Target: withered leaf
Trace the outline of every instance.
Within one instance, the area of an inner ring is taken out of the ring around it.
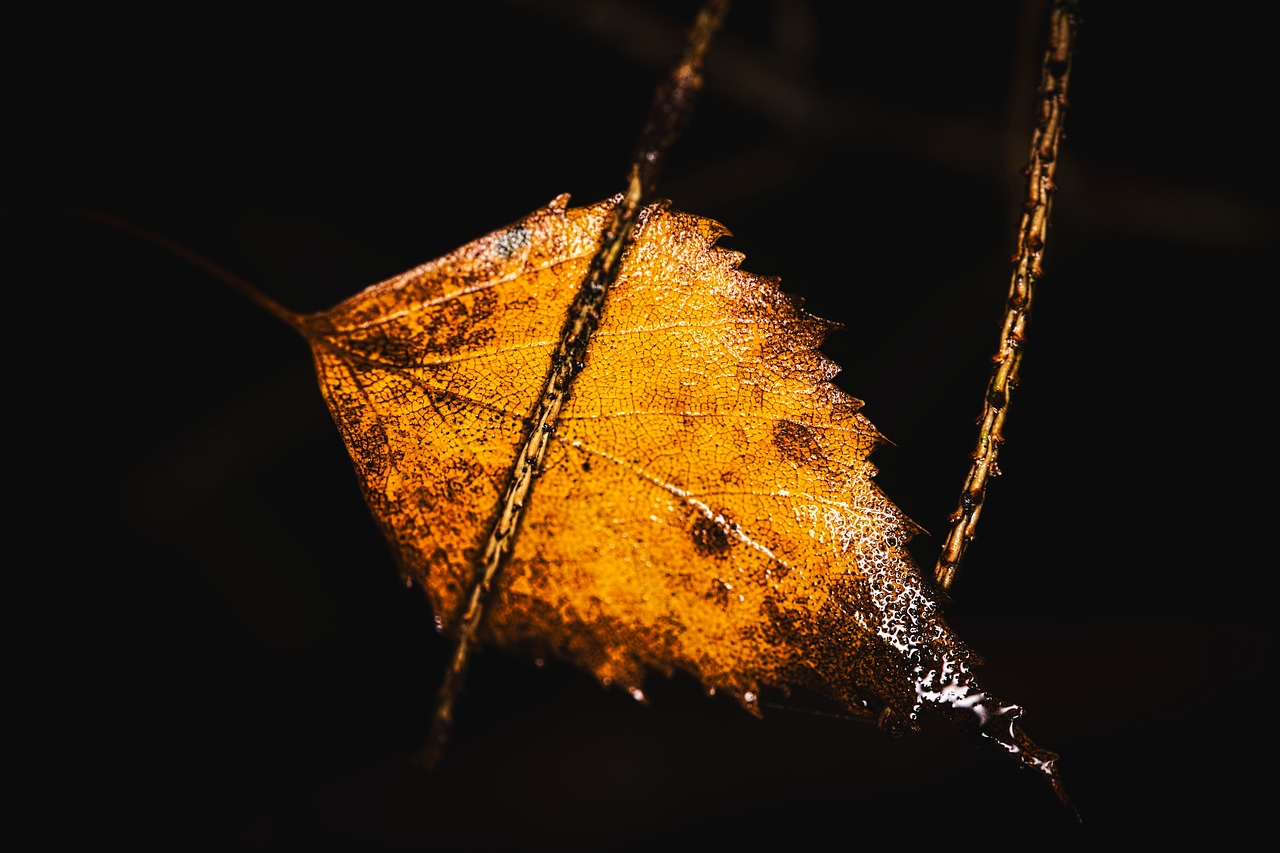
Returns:
[[[918,529],[878,488],[868,456],[883,440],[852,398],[831,382],[839,368],[818,351],[834,324],[809,314],[773,280],[740,270],[741,255],[716,245],[727,230],[713,221],[655,205],[647,209],[558,418],[523,511],[510,559],[501,572],[480,636],[482,642],[562,658],[642,697],[646,671],[687,672],[758,714],[761,689],[805,687],[893,730],[913,729],[926,708],[969,722],[1058,786],[1054,754],[1032,745],[1015,722],[1021,710],[983,692],[973,677],[980,658],[953,633],[906,547]],[[408,579],[425,588],[442,630],[454,631],[545,383],[573,296],[583,280],[612,201],[572,209],[563,195],[516,223],[354,296],[330,310],[298,320],[313,350],[323,392],[355,465],[364,495]]]

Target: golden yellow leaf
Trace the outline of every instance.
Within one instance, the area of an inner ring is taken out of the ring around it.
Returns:
[[[550,439],[515,527],[502,531],[500,513],[562,335],[567,313],[597,248],[611,201],[574,209],[564,195],[522,220],[299,322],[311,344],[323,392],[355,464],[365,497],[408,579],[425,588],[442,630],[455,632],[492,530],[516,537],[479,635],[482,642],[562,658],[642,698],[646,671],[686,671],[756,714],[762,689],[809,688],[893,730],[913,729],[926,708],[969,721],[1058,786],[1053,754],[1032,745],[1014,722],[1021,711],[984,693],[973,678],[978,656],[953,634],[906,547],[918,530],[878,488],[868,456],[883,440],[853,399],[831,382],[838,370],[817,348],[836,324],[809,315],[772,280],[741,271],[742,256],[715,245],[726,230],[716,222],[655,205],[646,210],[557,418],[545,427]]]

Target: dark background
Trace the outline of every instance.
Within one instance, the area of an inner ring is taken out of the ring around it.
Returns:
[[[1077,827],[1041,781],[937,720],[899,740],[792,696],[757,720],[684,678],[652,680],[648,708],[554,661],[543,668],[489,649],[474,661],[447,764],[435,778],[417,775],[408,759],[427,731],[447,649],[420,592],[405,589],[368,514],[301,339],[215,278],[147,242],[66,212],[95,209],[159,232],[243,277],[293,310],[314,311],[519,218],[564,191],[585,204],[618,192],[655,83],[676,54],[692,3],[473,2],[413,16],[356,10],[282,17],[220,7],[181,21],[115,9],[13,24],[7,64],[3,242],[9,308],[11,569],[18,749],[29,814],[48,838],[71,832],[182,849],[279,849],[295,843],[373,849],[653,848],[684,839],[747,847],[1012,844],[1251,835],[1270,807],[1274,728],[1270,516],[1268,306],[1277,236],[1265,27],[1243,3],[1178,17],[1163,4],[1085,3],[1046,261],[1000,467],[947,617],[987,658],[985,685],[1026,708],[1026,730],[1056,752],[1084,822]],[[932,566],[965,471],[1006,290],[1044,21],[1043,3],[847,4],[737,2],[711,54],[706,92],[660,183],[676,207],[723,221],[748,271],[777,276],[816,313],[847,324],[823,349],[846,368],[838,379],[894,444],[877,452],[881,486],[932,535],[915,542],[921,564]]]

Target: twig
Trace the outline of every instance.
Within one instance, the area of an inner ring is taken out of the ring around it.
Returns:
[[[454,705],[461,691],[465,673],[497,577],[512,548],[525,501],[550,440],[560,409],[584,363],[587,345],[599,322],[608,290],[618,274],[621,259],[645,204],[651,198],[668,151],[689,119],[703,83],[702,69],[712,36],[720,28],[730,0],[706,0],[689,32],[683,56],[656,90],[629,171],[626,191],[620,195],[605,222],[601,244],[571,307],[538,404],[530,419],[529,431],[516,462],[459,625],[457,643],[441,687],[431,731],[419,759],[429,769],[438,763],[452,726]]]
[[[1067,93],[1075,36],[1080,22],[1074,0],[1054,0],[1049,17],[1049,30],[1043,62],[1036,119],[1029,159],[1024,171],[1027,177],[1012,278],[998,351],[993,358],[994,368],[984,397],[978,439],[969,471],[963,485],[958,506],[949,518],[951,526],[934,571],[935,579],[943,590],[951,589],[969,542],[973,539],[989,478],[998,475],[997,458],[1011,396],[1016,386],[1035,285],[1042,276],[1042,261],[1050,215],[1052,193],[1056,190],[1054,179],[1067,104]]]
[[[858,90],[825,91],[808,78],[763,56],[758,48],[727,31],[718,37],[716,54],[709,63],[707,90],[744,113],[771,123],[791,139],[801,139],[819,145],[845,145],[868,140],[946,170],[987,182],[1003,191],[1017,172],[1009,169],[1005,157],[991,157],[991,151],[1008,150],[1005,122],[895,102],[891,106]],[[1280,220],[1273,209],[1224,188],[1178,180],[1178,176],[1107,171],[1083,157],[1071,162],[1075,227],[1206,247],[1215,250],[1274,246]],[[623,0],[520,0],[520,6],[579,34],[587,42],[647,69],[665,69],[669,46],[680,37],[655,5]],[[748,149],[738,156],[770,159],[769,166],[737,169],[731,182],[716,181],[704,172],[686,174],[679,184],[667,183],[666,193],[676,196],[700,195],[723,206],[738,198],[757,197],[785,181],[785,169],[801,169],[804,154],[782,144],[778,150]],[[1048,2],[1020,4],[1019,16],[1026,10],[1047,8]],[[1014,144],[1014,159],[1023,157],[1024,136]],[[1035,15],[1037,31],[1043,20],[1042,10]]]

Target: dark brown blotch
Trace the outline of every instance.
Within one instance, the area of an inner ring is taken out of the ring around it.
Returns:
[[[432,325],[432,335],[427,338],[414,338],[418,352],[423,355],[452,355],[459,352],[482,349],[491,344],[494,338],[494,329],[486,321],[499,309],[499,297],[491,287],[466,296],[451,300],[442,306],[437,319]]]
[[[722,579],[716,578],[712,583],[704,597],[708,600],[715,603],[720,609],[728,610],[731,605],[732,599],[732,591],[730,585]]]
[[[806,465],[816,460],[826,459],[826,456],[809,426],[791,421],[778,421],[774,426],[772,440],[776,448],[787,458],[802,465]]]
[[[731,534],[734,525],[721,514],[713,518],[700,512],[695,515],[690,531],[690,535],[696,550],[700,555],[712,557],[724,556],[732,546],[734,539]]]

